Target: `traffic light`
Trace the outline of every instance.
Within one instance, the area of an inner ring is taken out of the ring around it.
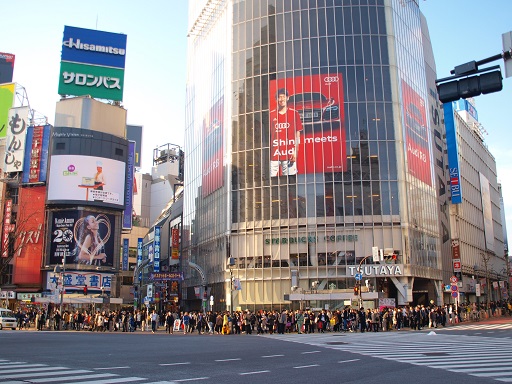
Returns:
[[[359,295],[359,286],[355,285],[357,286],[354,286],[354,295],[357,295],[355,296]]]
[[[87,295],[87,290],[88,288],[86,284],[83,288],[83,294],[86,295]]]
[[[503,87],[502,82],[502,75],[500,69],[482,74],[478,76],[471,76],[458,80],[454,80],[438,84],[437,85],[439,100],[443,103],[455,101],[461,98],[467,98],[477,96],[481,94],[486,94],[501,91]]]

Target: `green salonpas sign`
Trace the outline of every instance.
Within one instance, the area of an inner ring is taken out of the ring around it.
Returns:
[[[66,62],[61,62],[58,92],[61,95],[83,96],[88,95],[95,98],[105,99],[117,101],[122,101],[124,85],[124,70],[122,69],[89,65]]]

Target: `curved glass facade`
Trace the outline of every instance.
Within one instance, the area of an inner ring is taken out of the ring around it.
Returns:
[[[420,12],[415,2],[375,0],[240,0],[228,1],[209,30],[194,38],[191,46],[187,116],[187,168],[203,164],[203,172],[188,172],[187,189],[193,188],[184,214],[192,233],[186,241],[188,256],[205,264],[212,273],[210,283],[217,286],[218,297],[227,301],[231,291],[226,280],[226,256],[234,257],[233,276],[241,282],[242,290],[234,291],[234,306],[262,308],[286,303],[285,296],[293,286],[308,290],[336,293],[338,302],[351,298],[357,269],[364,258],[367,268],[363,271],[375,293],[380,290],[402,303],[413,301],[414,277],[437,279],[439,239],[434,172],[432,162],[431,138]],[[201,52],[215,31],[224,31],[230,44],[223,61],[222,75],[209,72],[212,84],[219,84],[219,99],[211,98],[198,114],[198,89],[205,85],[194,66],[206,61]],[[391,258],[388,263],[372,264],[372,251],[375,247]],[[384,287],[386,276],[401,282]],[[380,295],[369,295],[367,300],[376,300]]]

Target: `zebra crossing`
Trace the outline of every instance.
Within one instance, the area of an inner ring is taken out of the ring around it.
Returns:
[[[138,382],[140,383],[148,379],[139,377],[127,377],[112,373],[95,371],[94,369],[75,369],[62,366],[53,366],[45,364],[35,364],[19,361],[0,360],[0,383],[6,384],[37,383],[57,383],[62,382],[78,384],[87,384],[91,383],[100,384]],[[170,384],[170,382],[159,382],[162,384],[166,383]],[[144,383],[147,384],[158,384],[156,383]]]
[[[454,331],[478,330],[479,331],[501,331],[512,330],[512,323],[496,324],[491,324],[469,323],[467,324],[461,324],[453,327],[441,328],[436,329],[436,332],[445,330]]]
[[[278,338],[281,340],[333,349],[388,360],[450,371],[503,382],[512,382],[512,344],[510,338],[481,337],[432,332],[385,332],[357,334],[312,334],[306,335],[288,334]]]

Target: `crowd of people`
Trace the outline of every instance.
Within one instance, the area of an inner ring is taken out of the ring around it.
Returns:
[[[38,330],[67,330],[101,332],[132,332],[139,331],[156,332],[165,326],[165,333],[202,334],[281,334],[295,332],[299,334],[321,332],[372,332],[398,330],[405,328],[413,330],[442,327],[465,321],[473,321],[490,316],[510,315],[512,311],[512,301],[503,301],[486,304],[471,303],[458,305],[448,304],[443,306],[429,305],[406,306],[398,308],[382,308],[378,309],[345,307],[337,310],[278,310],[202,312],[196,311],[189,312],[169,311],[158,312],[154,310],[124,310],[116,311],[104,310],[88,311],[84,310],[66,311],[61,314],[58,308],[48,313],[43,309],[17,310],[16,315],[19,329],[34,327]]]

